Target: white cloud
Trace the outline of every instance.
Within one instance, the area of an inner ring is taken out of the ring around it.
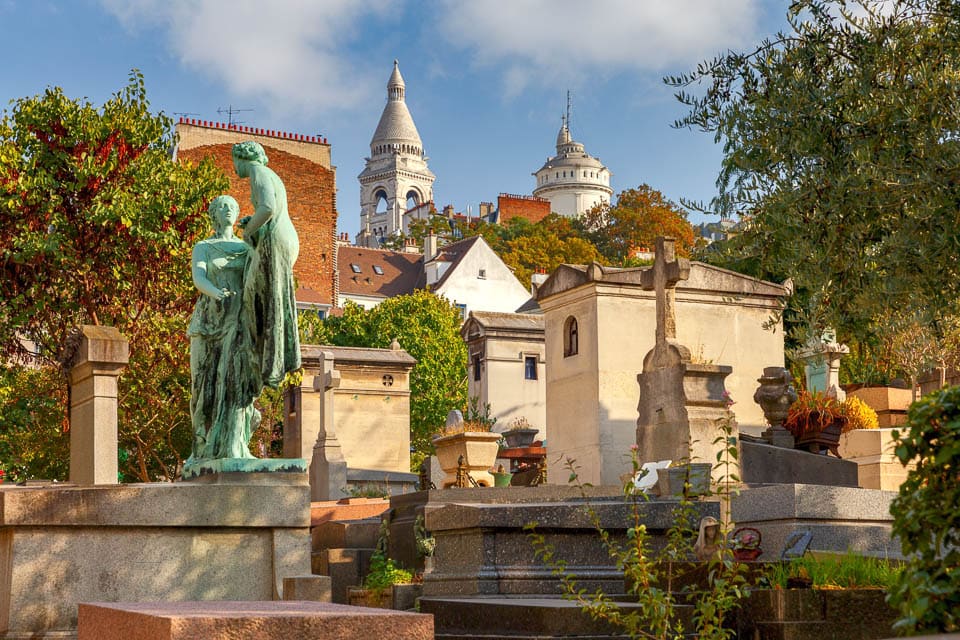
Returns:
[[[369,97],[373,84],[367,76],[353,68],[342,52],[362,19],[374,15],[383,16],[396,0],[324,0],[320,2],[305,0],[273,0],[269,3],[250,0],[100,0],[105,7],[130,29],[160,28],[165,31],[171,50],[184,66],[208,75],[224,84],[231,93],[260,100],[275,113],[313,113],[327,109],[344,109],[360,104]]]
[[[472,51],[476,63],[482,65],[504,65],[504,82],[508,92],[519,92],[527,83],[540,82],[547,84],[581,79],[592,74],[606,75],[631,70],[660,72],[689,69],[699,61],[726,49],[745,46],[755,41],[760,17],[759,0],[514,0],[494,3],[473,1],[445,0],[441,4],[440,24],[443,34],[450,42]]]

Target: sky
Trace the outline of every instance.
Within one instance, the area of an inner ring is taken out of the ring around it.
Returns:
[[[143,72],[152,109],[169,115],[227,122],[227,109],[236,109],[233,120],[253,127],[327,137],[337,171],[338,230],[353,237],[359,229],[359,175],[386,98],[386,84],[396,58],[406,83],[406,99],[435,175],[434,203],[476,213],[478,202],[495,201],[499,193],[530,194],[535,185],[532,175],[553,152],[568,90],[572,95],[571,134],[611,171],[614,193],[647,183],[673,201],[711,199],[722,156],[712,134],[670,126],[687,112],[661,78],[693,70],[697,63],[728,50],[746,50],[785,26],[786,3],[775,0],[305,0],[63,0],[0,0],[0,108],[17,98],[42,93],[47,86],[61,86],[67,95],[100,104],[124,86],[132,67]],[[691,213],[693,223],[710,219]]]

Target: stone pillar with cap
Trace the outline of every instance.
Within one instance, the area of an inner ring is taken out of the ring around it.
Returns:
[[[334,390],[340,386],[341,379],[340,372],[334,369],[334,358],[331,352],[323,351],[320,355],[320,371],[314,378],[314,388],[320,399],[320,413],[321,421],[318,435],[313,450],[310,471],[311,501],[335,500],[346,496],[344,490],[347,486],[347,465],[334,429]]]
[[[78,346],[69,372],[70,394],[70,482],[79,485],[118,484],[118,377],[129,361],[129,342],[115,327],[84,325],[77,329]]]

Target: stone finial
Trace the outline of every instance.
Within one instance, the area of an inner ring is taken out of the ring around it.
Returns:
[[[390,349],[394,351],[396,351],[401,350],[401,346],[397,338],[395,337],[394,337],[390,345]]]

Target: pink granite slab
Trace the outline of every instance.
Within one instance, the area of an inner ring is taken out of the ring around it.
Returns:
[[[337,640],[368,640],[379,637],[394,640],[432,640],[434,634],[433,617],[429,615],[318,602],[290,601],[243,602],[237,601],[191,601],[187,602],[83,603],[79,604],[78,640],[292,640],[314,638],[327,638]]]

